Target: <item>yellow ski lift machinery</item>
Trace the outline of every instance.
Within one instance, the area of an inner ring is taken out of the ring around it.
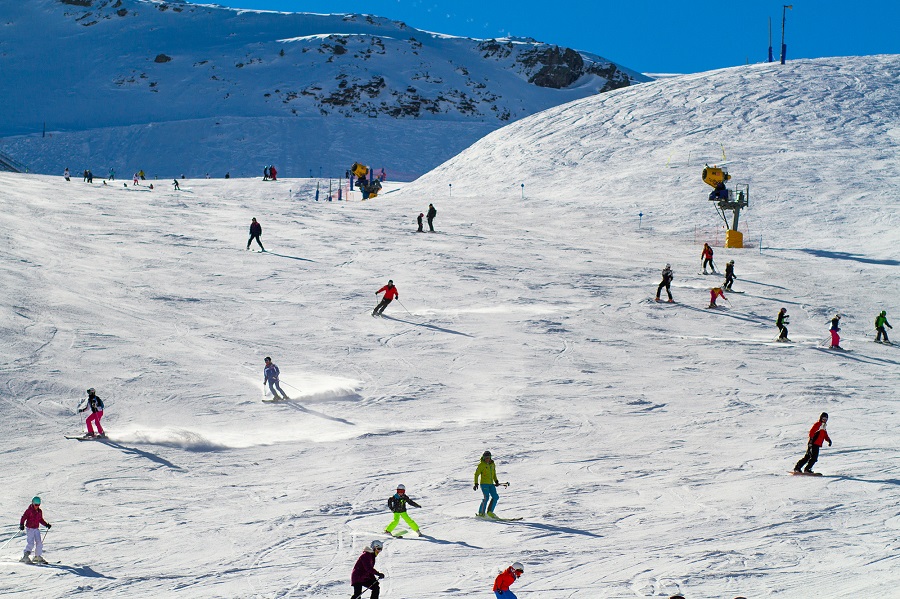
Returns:
[[[743,248],[743,235],[738,230],[740,210],[749,206],[749,184],[743,183],[735,183],[733,189],[726,188],[726,182],[732,180],[723,164],[711,166],[707,164],[702,171],[702,178],[704,182],[714,188],[708,199],[717,203],[717,207],[727,227],[725,242],[725,247],[732,248]],[[726,214],[729,210],[733,212],[732,222],[730,228]]]

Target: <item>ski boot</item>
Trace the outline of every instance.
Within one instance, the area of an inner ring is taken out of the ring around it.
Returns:
[[[486,513],[486,517],[490,519],[496,519],[498,518],[495,513],[489,511],[489,512]]]
[[[674,303],[674,300],[670,298],[670,299],[667,300],[667,303]]]
[[[41,565],[46,565],[48,562],[41,556],[35,556],[31,561],[31,563]]]
[[[24,551],[23,557],[19,561],[23,563],[29,564],[33,563],[30,557],[30,551]]]
[[[287,397],[289,396],[283,395],[281,399],[285,401],[289,400],[291,398]]]

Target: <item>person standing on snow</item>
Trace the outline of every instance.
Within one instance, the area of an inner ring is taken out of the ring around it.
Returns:
[[[20,530],[26,530],[26,545],[23,556],[20,561],[26,563],[43,564],[47,563],[42,556],[43,546],[39,525],[44,525],[49,531],[51,524],[45,521],[40,507],[41,503],[41,498],[36,496],[23,514],[20,520]],[[36,557],[29,558],[33,548]]]
[[[885,326],[892,329],[892,327],[886,319],[886,311],[881,311],[881,312],[875,321],[875,328],[877,332],[875,342],[891,344],[886,333]]]
[[[519,562],[514,562],[510,567],[500,573],[496,578],[493,586],[493,590],[497,599],[517,599],[516,595],[508,588],[524,573],[524,566]]]
[[[135,186],[137,186],[139,182],[139,177],[137,173],[134,173],[133,177],[133,181],[132,185]]]
[[[722,289],[718,287],[713,287],[715,288],[710,289],[710,303],[708,308],[717,308],[716,300],[718,296],[722,298],[722,299],[727,301],[727,298],[725,297]]]
[[[376,296],[380,293],[384,292],[384,297],[375,308],[372,313],[373,316],[377,316],[382,315],[385,309],[395,298],[399,300],[399,292],[394,285],[392,280],[389,280],[387,284],[375,292]]]
[[[725,282],[723,286],[724,289],[731,291],[733,283],[735,279],[734,272],[734,260],[730,260],[726,265],[725,274]]]
[[[270,165],[269,170],[269,172],[270,180],[275,181],[277,180],[277,171],[274,165]]]
[[[353,594],[350,599],[361,599],[362,595],[365,590],[371,590],[371,599],[378,599],[380,592],[378,580],[384,578],[384,574],[375,569],[375,561],[377,556],[383,549],[383,543],[378,540],[373,540],[364,550],[355,564],[351,574],[351,584],[353,588]]]
[[[280,386],[279,381],[280,371],[277,365],[273,363],[270,357],[265,357],[264,376],[264,387],[267,382],[275,400],[279,399],[279,392],[282,400],[288,400],[289,398],[283,391]]]
[[[831,321],[830,333],[831,335],[831,349],[844,349],[840,347],[840,338],[839,334],[838,334],[840,330],[839,323],[841,316],[838,312]]]
[[[174,189],[173,191],[177,191],[181,189],[180,188],[179,183],[177,179],[173,179],[173,183]]]
[[[257,221],[254,216],[254,218],[252,218],[249,231],[250,237],[247,244],[247,250],[249,250],[252,242],[255,239],[259,246],[262,252],[266,252],[261,242],[260,238],[262,231],[261,225]]]
[[[787,324],[789,324],[789,317],[786,308],[780,308],[776,321],[776,326],[778,327],[780,334],[776,341],[789,342]]]
[[[660,301],[660,295],[663,288],[666,290],[668,297],[668,302],[673,303],[673,298],[670,290],[670,286],[674,276],[671,266],[667,263],[662,271],[662,280],[658,287],[655,297],[656,301]]]
[[[706,269],[707,265],[709,265],[713,275],[716,273],[713,262],[713,251],[711,247],[708,243],[704,243],[704,247],[701,253],[702,265],[704,275],[709,274]]]
[[[394,514],[392,522],[385,528],[385,532],[393,535],[393,531],[397,526],[401,518],[405,521],[412,531],[416,533],[418,536],[422,536],[420,529],[416,522],[407,514],[406,503],[418,508],[422,507],[406,495],[404,484],[399,484],[395,494],[388,499],[388,506]]]
[[[490,451],[485,451],[482,456],[474,474],[474,481],[473,490],[479,490],[479,485],[483,494],[483,498],[476,516],[483,517],[495,518],[494,509],[499,499],[496,487],[499,483],[496,473],[496,466]]]
[[[420,213],[417,218],[418,229],[417,232],[423,232],[423,223],[424,213]]]
[[[115,170],[112,168],[110,168],[108,174],[108,178],[110,181],[114,181],[115,179]]]
[[[437,213],[436,209],[434,208],[433,204],[429,204],[429,207],[426,215],[428,224],[430,229],[430,232],[434,232],[433,221]]]
[[[70,172],[68,168],[69,167],[66,167],[63,175],[66,181],[70,181]]]
[[[817,462],[819,454],[823,441],[827,441],[829,446],[833,444],[826,430],[826,426],[828,418],[828,414],[824,412],[820,416],[819,420],[811,427],[809,434],[809,438],[806,455],[794,466],[794,472],[801,473],[801,468],[805,465],[804,473],[813,474],[813,465]]]
[[[104,412],[104,402],[95,393],[95,389],[91,388],[87,390],[88,397],[87,404],[83,408],[79,409],[79,413],[84,412],[90,407],[92,413],[86,418],[86,424],[88,431],[85,437],[96,437],[93,428],[93,424],[96,423],[98,433],[100,437],[106,437],[105,433],[100,422]]]

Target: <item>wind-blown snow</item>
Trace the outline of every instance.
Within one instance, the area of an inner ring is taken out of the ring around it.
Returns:
[[[894,289],[897,274],[897,56],[744,67],[663,81],[560,107],[496,132],[426,177],[368,202],[312,202],[316,180],[186,180],[179,193],[161,179],[153,190],[0,172],[0,229],[3,233],[0,415],[5,543],[32,495],[39,494],[52,529],[46,538],[46,557],[61,564],[44,569],[16,564],[25,541],[16,538],[0,555],[0,592],[36,596],[345,597],[353,562],[390,520],[385,501],[399,482],[424,507],[411,513],[430,537],[387,541],[378,561],[385,598],[487,597],[496,572],[518,559],[527,570],[513,589],[524,598],[725,597],[888,597],[897,589],[900,467],[896,458],[898,348],[871,343],[877,312],[899,321]],[[736,260],[736,291],[720,311],[707,310],[708,288],[722,279],[697,275],[702,234],[720,224],[699,178],[703,160],[719,157],[724,144],[735,180],[751,181],[750,242],[762,231],[762,248],[716,249],[716,263]],[[525,518],[509,524],[478,521],[471,475],[483,450],[492,450],[503,482],[498,514]],[[65,441],[82,426],[73,409],[90,385],[107,401],[108,443]],[[835,446],[823,448],[816,479],[787,474],[804,452],[807,430],[824,410]],[[262,358],[269,354],[280,367],[291,403],[262,404]],[[675,268],[675,306],[651,302],[665,261]],[[380,320],[369,316],[378,289],[391,277],[401,293]],[[823,349],[830,316],[840,311],[846,354]],[[792,345],[775,344],[774,316],[783,305],[790,313]],[[250,217],[259,218],[268,254],[244,250]],[[434,202],[437,233],[414,234],[415,218]]]

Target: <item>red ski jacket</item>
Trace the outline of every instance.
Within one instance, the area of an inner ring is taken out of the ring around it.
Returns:
[[[42,512],[40,508],[32,504],[25,511],[20,520],[20,525],[24,524],[27,528],[34,529],[39,528],[40,525],[49,526],[49,524],[43,519]]]
[[[377,291],[376,295],[382,292],[385,294],[384,298],[392,300],[400,296],[396,286],[388,286],[386,285]]]
[[[824,441],[832,442],[826,430],[820,428],[821,426],[821,421],[817,421],[812,427],[809,434],[810,442],[819,447],[821,447]]]
[[[512,567],[510,567],[498,575],[493,586],[493,591],[509,591],[509,586],[516,581],[518,577],[515,571]]]

